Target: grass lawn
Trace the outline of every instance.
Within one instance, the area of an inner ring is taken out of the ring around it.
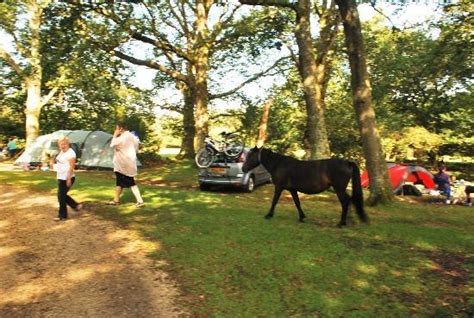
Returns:
[[[387,207],[366,208],[372,223],[368,226],[362,225],[354,218],[354,223],[342,230],[335,227],[340,215],[340,207],[333,193],[302,197],[302,204],[307,216],[307,223],[298,223],[297,213],[289,193],[284,193],[276,210],[275,217],[269,221],[263,218],[269,207],[273,190],[272,185],[266,185],[249,194],[236,191],[214,192],[201,192],[197,189],[196,172],[191,162],[178,163],[172,162],[157,168],[141,171],[139,182],[147,206],[140,209],[133,208],[133,197],[127,190],[123,200],[129,202],[117,207],[109,207],[100,203],[112,199],[114,181],[111,172],[79,172],[72,196],[88,202],[97,214],[139,231],[146,237],[160,242],[160,248],[152,255],[179,283],[190,311],[194,316],[263,317],[311,316],[316,317],[470,317],[474,315],[473,281],[474,259],[474,208],[399,201]],[[40,191],[55,193],[55,182],[53,173],[8,171],[1,171],[0,182],[18,184]]]

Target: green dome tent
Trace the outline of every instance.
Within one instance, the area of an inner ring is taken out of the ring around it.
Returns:
[[[48,157],[54,157],[59,151],[57,140],[62,136],[66,136],[70,139],[71,147],[76,152],[77,158],[77,165],[81,168],[98,168],[113,169],[113,148],[109,146],[113,135],[101,131],[65,130],[60,130],[50,134],[38,136],[15,162],[16,165],[22,165],[37,166],[48,161]],[[138,166],[141,166],[140,162],[136,162]]]

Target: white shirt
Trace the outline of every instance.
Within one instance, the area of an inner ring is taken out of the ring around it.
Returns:
[[[138,138],[132,134],[128,131],[124,131],[119,137],[112,138],[110,146],[114,148],[114,156],[113,160],[114,170],[129,177],[133,177],[137,175],[137,158],[136,153],[138,149]]]
[[[62,152],[62,151],[57,155],[56,160],[55,170],[57,171],[57,179],[60,180],[67,180],[68,174],[70,170],[71,169],[69,160],[75,158],[76,158],[76,154],[72,148],[69,148],[66,152]],[[75,176],[74,172],[71,177]]]

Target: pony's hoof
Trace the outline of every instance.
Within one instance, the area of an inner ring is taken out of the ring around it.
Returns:
[[[268,215],[268,214],[264,216],[265,220],[266,218],[267,220],[272,218],[272,215]]]
[[[344,223],[341,223],[341,222],[337,224],[337,227],[339,228],[343,228],[348,224]]]
[[[301,223],[305,223],[304,219],[299,219],[300,224]]]

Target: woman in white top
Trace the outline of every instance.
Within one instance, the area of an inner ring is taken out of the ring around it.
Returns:
[[[59,209],[58,216],[53,220],[58,221],[66,220],[68,216],[67,205],[68,205],[77,211],[81,211],[82,205],[78,203],[68,195],[68,192],[72,186],[75,180],[74,168],[76,161],[76,154],[72,148],[70,148],[70,143],[68,137],[61,137],[58,141],[60,151],[56,158],[54,167],[57,172],[58,188],[58,193],[57,193],[59,204]]]
[[[117,125],[111,141],[110,146],[114,148],[114,155],[113,160],[114,172],[116,176],[116,184],[114,200],[107,204],[116,205],[120,204],[120,198],[123,188],[130,188],[136,199],[135,207],[140,207],[144,205],[139,189],[135,182],[134,178],[137,174],[137,153],[139,142],[137,137],[130,133],[124,123],[118,123]]]

